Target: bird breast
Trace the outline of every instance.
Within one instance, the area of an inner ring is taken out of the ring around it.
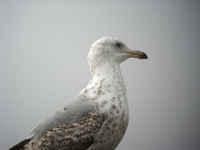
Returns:
[[[121,140],[125,132],[128,125],[129,116],[128,109],[128,105],[126,93],[126,89],[124,85],[122,80],[113,81],[109,81],[105,78],[102,78],[102,79],[91,82],[83,91],[82,89],[82,94],[86,94],[84,95],[88,97],[94,102],[97,103],[98,108],[100,112],[105,114],[105,116],[106,120],[101,130],[98,134],[97,138],[100,144],[101,142],[106,143],[108,144],[103,144],[109,146],[109,148],[113,147],[113,149],[116,147]]]

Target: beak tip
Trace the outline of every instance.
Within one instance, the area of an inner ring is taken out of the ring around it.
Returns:
[[[148,57],[146,53],[142,53],[140,56],[140,59],[147,59]]]

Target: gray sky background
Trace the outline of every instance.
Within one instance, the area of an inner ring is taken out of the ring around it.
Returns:
[[[89,68],[87,64],[86,58],[89,47],[94,41],[103,36],[107,35],[117,37],[127,44],[130,48],[144,50],[149,56],[148,61],[133,60],[129,60],[122,65],[122,71],[127,84],[130,112],[130,123],[124,139],[116,150],[200,150],[200,79],[199,81],[200,73],[199,61],[200,53],[200,38],[199,34],[200,20],[200,2],[196,0],[133,0],[109,1],[105,0],[97,1],[76,1],[58,0],[54,1],[28,0],[0,0],[0,103],[0,149],[6,149],[22,139],[41,121],[54,112],[59,107],[66,103],[66,101],[75,96],[87,83],[90,78]]]

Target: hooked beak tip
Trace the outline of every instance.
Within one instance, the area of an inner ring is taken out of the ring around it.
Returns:
[[[143,54],[142,52],[139,56],[139,59],[147,59],[148,58],[147,54],[143,52]]]

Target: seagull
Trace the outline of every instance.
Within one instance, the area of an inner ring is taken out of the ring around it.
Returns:
[[[129,113],[128,102],[126,92],[127,91],[120,69],[120,64],[129,58],[147,59],[147,55],[143,51],[129,49],[124,43],[117,39],[112,37],[103,37],[93,43],[89,49],[88,58],[89,67],[92,75],[92,79],[88,83],[86,87],[81,90],[79,94],[60,109],[53,115],[33,129],[33,130],[27,138],[10,148],[9,150],[114,150],[123,138],[129,122]]]

